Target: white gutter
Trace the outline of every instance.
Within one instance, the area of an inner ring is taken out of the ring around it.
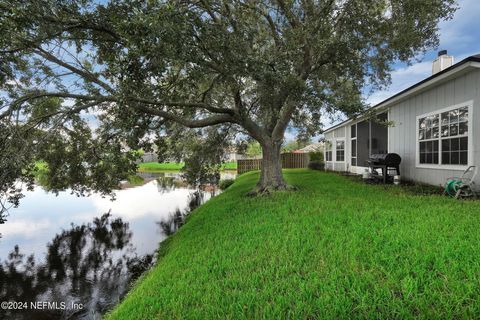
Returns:
[[[405,89],[408,90],[395,96],[395,94],[393,99],[389,98],[372,107],[372,109],[377,109],[390,107],[392,105],[400,102],[415,94],[421,93],[426,90],[432,86],[449,80],[465,72],[469,68],[480,68],[480,62],[470,61],[457,67],[452,68],[452,70],[448,71],[421,84],[411,89]],[[327,133],[340,127],[351,123],[353,119],[349,119],[344,122],[328,129],[323,132]],[[356,120],[362,119],[362,117],[354,119]]]

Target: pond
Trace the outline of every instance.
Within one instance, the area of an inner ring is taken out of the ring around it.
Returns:
[[[176,230],[187,213],[215,194],[214,188],[202,191],[193,189],[179,179],[179,172],[141,174],[147,182],[141,186],[117,190],[115,201],[97,195],[78,197],[68,191],[62,192],[57,196],[46,192],[40,187],[25,193],[19,208],[10,209],[6,224],[0,224],[0,301],[11,302],[0,310],[0,319],[100,319],[102,314],[111,309],[126,293],[131,283],[155,262],[155,253],[161,241]]]

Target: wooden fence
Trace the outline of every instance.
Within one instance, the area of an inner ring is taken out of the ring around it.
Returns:
[[[282,164],[282,168],[307,168],[309,161],[309,153],[282,153],[281,156]],[[238,174],[241,174],[250,171],[256,170],[260,170],[261,168],[262,159],[245,159],[241,160],[237,160],[237,170]]]

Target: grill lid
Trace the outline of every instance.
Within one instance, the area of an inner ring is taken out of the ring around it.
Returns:
[[[401,158],[398,154],[394,153],[388,153],[384,154],[372,154],[369,159],[370,164],[379,164],[393,166],[398,166],[401,162]]]

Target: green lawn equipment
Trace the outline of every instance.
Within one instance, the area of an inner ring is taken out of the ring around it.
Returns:
[[[476,166],[469,166],[464,172],[461,177],[454,177],[448,178],[445,187],[444,193],[449,196],[454,197],[458,199],[468,198],[477,196],[475,189],[475,185],[474,180],[477,173]]]

